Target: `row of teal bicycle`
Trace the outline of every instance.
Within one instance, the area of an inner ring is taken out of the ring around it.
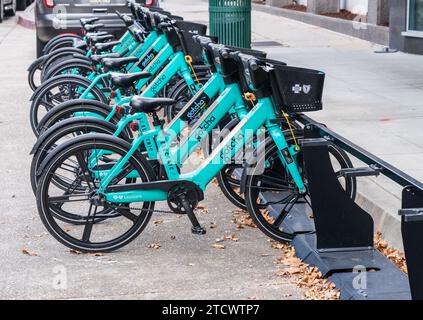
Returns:
[[[191,231],[196,234],[207,233],[196,217],[196,207],[207,195],[206,188],[215,178],[223,194],[236,206],[247,211],[260,230],[277,241],[289,242],[296,236],[283,227],[296,204],[311,205],[308,194],[307,178],[303,168],[301,144],[303,129],[297,120],[298,113],[321,110],[325,74],[319,71],[289,66],[283,62],[267,59],[265,52],[221,45],[216,38],[206,35],[207,26],[190,22],[163,10],[147,8],[128,0],[133,15],[116,14],[126,23],[126,33],[116,41],[102,29],[107,28],[95,17],[80,20],[84,35],[61,35],[51,40],[44,50],[44,55],[30,66],[28,81],[34,92],[31,98],[30,123],[37,140],[32,150],[31,181],[41,219],[47,229],[58,241],[72,249],[84,252],[108,252],[121,248],[136,238],[144,229],[155,212],[187,215],[192,226]],[[348,156],[333,144],[329,146],[334,171],[353,166]],[[354,199],[356,192],[355,177],[338,176],[347,194]],[[204,159],[193,170],[189,160],[203,149]],[[168,210],[155,210],[156,202],[167,202]],[[278,204],[279,214],[270,214],[267,207]]]

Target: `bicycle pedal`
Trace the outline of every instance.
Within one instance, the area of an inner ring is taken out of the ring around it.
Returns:
[[[196,235],[205,235],[206,233],[206,229],[200,226],[194,226],[191,228],[191,232]]]

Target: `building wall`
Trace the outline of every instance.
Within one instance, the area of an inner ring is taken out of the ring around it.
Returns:
[[[365,15],[367,14],[368,4],[368,0],[341,0],[341,9],[345,9],[352,12],[358,14]],[[375,0],[371,0],[369,1],[373,1]]]
[[[354,13],[365,15],[367,14],[368,2],[369,0],[340,0],[340,3],[341,9],[345,9],[350,11]],[[297,0],[298,4],[305,5],[307,5],[307,0]],[[370,0],[372,1],[374,1],[375,0]]]
[[[403,0],[390,0],[390,48],[399,50],[405,52],[412,53],[423,54],[423,38],[407,37],[402,35],[402,32],[406,31],[407,17],[407,1]]]

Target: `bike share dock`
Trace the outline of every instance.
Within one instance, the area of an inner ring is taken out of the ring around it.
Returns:
[[[304,115],[300,115],[298,120],[304,125],[305,133],[301,143],[313,212],[306,212],[306,203],[297,203],[284,220],[282,228],[297,234],[292,243],[298,257],[311,266],[315,266],[340,289],[342,300],[398,300],[423,299],[423,249],[420,245],[423,241],[423,184],[319,123]],[[375,176],[384,175],[403,187],[402,206],[399,210],[401,217],[401,229],[408,272],[408,276],[399,269],[374,247],[373,241],[374,233],[374,223],[370,214],[357,205],[345,192],[338,179],[339,175],[356,177]],[[328,148],[329,142],[335,144],[351,155],[368,165],[368,167],[343,169],[335,173],[331,163]],[[277,217],[283,209],[283,204],[268,205],[269,214]],[[265,201],[274,203],[283,198],[282,194],[261,194]]]

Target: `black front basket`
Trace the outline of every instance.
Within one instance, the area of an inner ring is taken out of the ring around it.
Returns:
[[[293,113],[317,111],[322,109],[322,98],[325,76],[323,72],[315,70],[286,66],[276,66],[270,71],[271,75],[271,85],[276,105],[281,107],[283,111]]]
[[[207,26],[202,24],[185,21],[176,21],[176,25],[180,31],[179,34],[181,37],[182,47],[186,55],[191,56],[194,64],[202,64],[203,61],[202,50],[201,46],[193,40],[193,35],[198,35],[205,36],[207,31]]]

